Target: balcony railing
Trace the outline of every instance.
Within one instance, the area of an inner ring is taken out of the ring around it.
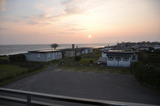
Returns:
[[[86,98],[80,98],[65,96],[56,95],[43,93],[33,92],[29,91],[19,90],[4,88],[0,88],[0,101],[6,100],[4,101],[9,101],[25,104],[28,106],[34,105],[47,106],[52,106],[54,105],[53,101],[52,103],[47,102],[39,101],[34,100],[33,97],[46,99],[52,101],[54,100],[64,102],[75,103],[87,105],[97,105],[102,106],[100,105],[105,106],[127,106],[125,105],[130,106],[152,106],[148,104],[131,103],[127,102],[105,101],[107,100],[88,99]],[[17,98],[19,97],[18,96],[16,97],[15,95],[21,95],[27,97],[23,99],[22,97]],[[14,95],[12,95],[13,93]]]

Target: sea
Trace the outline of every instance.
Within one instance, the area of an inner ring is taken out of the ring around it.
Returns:
[[[23,53],[27,53],[29,51],[38,50],[51,49],[50,44],[27,44],[25,45],[0,45],[0,56],[6,55],[10,55]],[[108,46],[109,44],[105,43],[101,44],[75,44],[75,47],[91,47],[95,48],[100,47]],[[59,47],[56,48],[58,49],[71,48],[72,46],[72,44],[59,44],[58,43]],[[110,44],[110,45],[114,45],[112,44]]]

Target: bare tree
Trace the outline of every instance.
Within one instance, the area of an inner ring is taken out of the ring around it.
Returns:
[[[50,45],[52,49],[53,47],[55,50],[58,46],[59,48],[59,45],[55,43],[54,43]]]

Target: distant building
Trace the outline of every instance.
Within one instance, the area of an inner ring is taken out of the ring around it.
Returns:
[[[27,62],[28,61],[35,61],[42,62],[46,62],[54,60],[61,59],[62,57],[62,52],[57,50],[40,50],[36,51],[27,51],[29,52],[25,54]]]
[[[108,50],[114,49],[111,47],[105,47],[102,49],[107,51]]]
[[[54,60],[61,59],[64,57],[71,57],[78,56],[84,54],[92,53],[93,51],[93,49],[88,47],[83,47],[85,48],[70,48],[66,49],[50,50],[43,50],[31,51],[27,51],[29,52],[25,54],[27,62],[28,61],[33,61],[42,62],[46,62]]]
[[[130,67],[131,63],[134,62],[138,61],[138,57],[137,52],[131,51],[117,50],[111,50],[107,51],[102,51],[102,57],[98,60],[102,62],[102,63],[106,63],[108,65],[106,66],[121,67]]]
[[[93,48],[89,47],[84,47],[79,49],[82,49],[82,52],[80,53],[85,54],[93,53]]]
[[[139,50],[141,50],[148,51],[149,49],[149,47],[140,47]]]
[[[158,50],[156,49],[160,50],[160,45],[156,45],[155,44],[154,49]]]
[[[64,55],[64,57],[74,57],[76,55],[81,55],[79,53],[75,54],[76,53],[75,49],[67,48],[69,49],[60,49],[61,53],[62,51]]]
[[[72,48],[64,49],[60,49],[60,51],[64,53],[64,57],[71,57],[78,56],[84,54],[92,53],[93,51],[93,49],[89,47],[85,47],[81,48],[74,48],[70,49]]]

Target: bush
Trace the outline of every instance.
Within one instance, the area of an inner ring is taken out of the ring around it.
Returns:
[[[93,64],[93,60],[90,60],[89,63],[92,64]]]
[[[149,58],[150,62],[156,64],[156,63],[160,63],[160,56],[158,55],[151,55]]]
[[[16,55],[11,55],[9,56],[9,60],[12,62],[22,62],[26,61],[26,58],[24,54],[18,54]]]
[[[76,56],[75,58],[75,62],[76,60],[77,62],[81,60],[81,57],[80,56]]]
[[[160,87],[160,69],[159,71],[156,67],[155,69],[155,66],[147,64],[138,63],[135,68],[134,71],[135,69],[135,77],[140,81],[149,85],[157,87]]]

